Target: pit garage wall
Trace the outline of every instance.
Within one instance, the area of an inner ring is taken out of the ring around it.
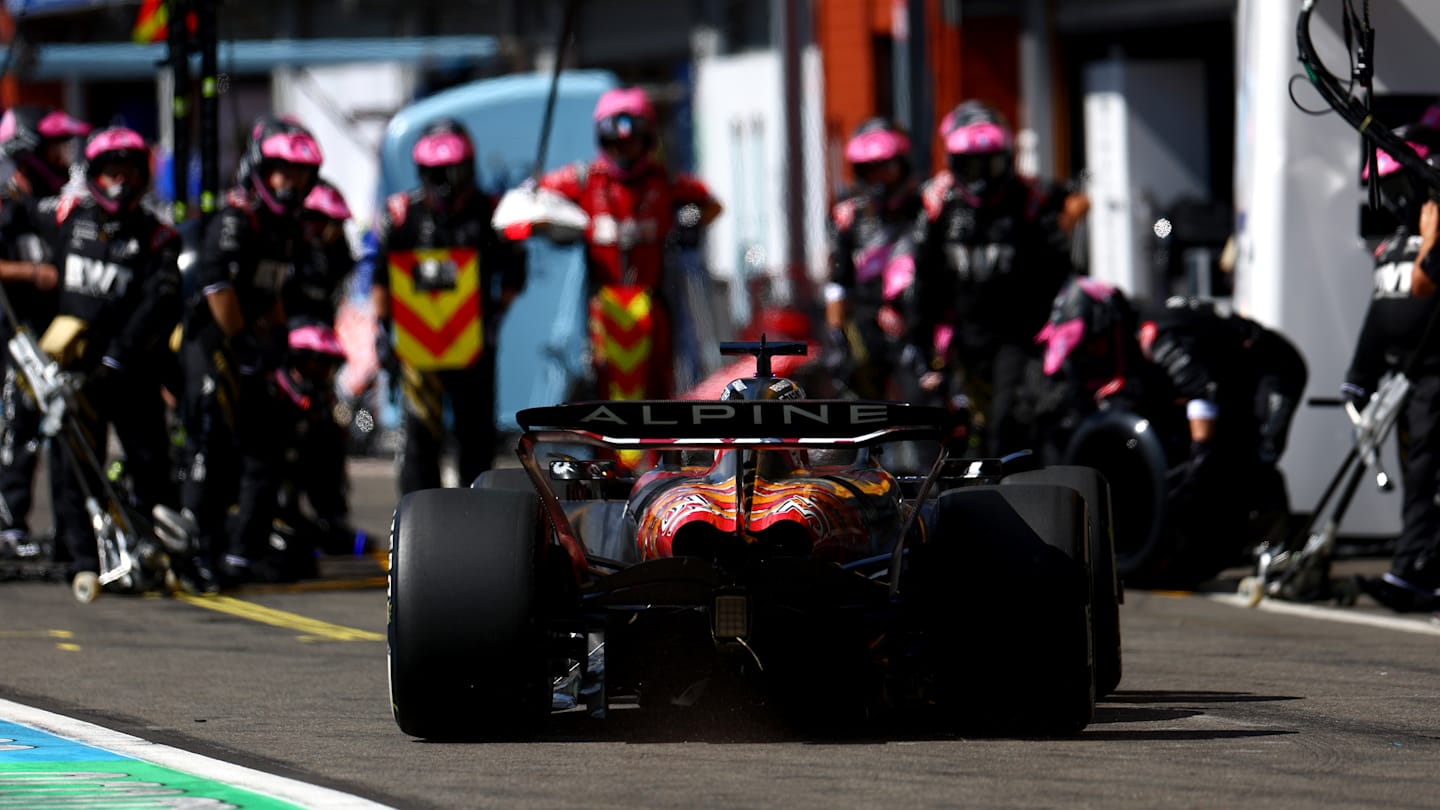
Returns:
[[[1305,397],[1337,398],[1370,295],[1372,259],[1359,233],[1358,210],[1365,194],[1358,181],[1361,160],[1360,137],[1336,115],[1306,116],[1289,98],[1290,79],[1302,70],[1295,60],[1295,32],[1300,0],[1240,0],[1237,13],[1238,68],[1235,185],[1237,239],[1236,304],[1239,310],[1286,333],[1302,350],[1309,365],[1310,382]],[[1440,82],[1433,68],[1434,54],[1440,53],[1440,5],[1430,0],[1388,0],[1370,5],[1371,20],[1376,32],[1376,93],[1440,95]],[[1289,482],[1293,510],[1310,511],[1351,443],[1348,421],[1339,408],[1303,404],[1297,414],[1283,468]],[[1365,536],[1392,535],[1399,530],[1400,493],[1381,494],[1367,481],[1361,488],[1341,528],[1342,534]],[[1320,0],[1311,21],[1312,40],[1329,70],[1343,75],[1349,67],[1340,34],[1340,0]],[[1307,79],[1294,81],[1296,100],[1312,110],[1326,107]],[[1391,439],[1383,463],[1394,478],[1400,470]]]
[[[1090,215],[1089,265],[1092,276],[1123,289],[1134,301],[1160,301],[1169,295],[1166,278],[1154,269],[1151,251],[1156,223],[1163,211],[1183,197],[1209,198],[1207,132],[1204,65],[1195,60],[1142,61],[1117,57],[1088,64],[1083,79],[1087,163],[1091,177],[1087,190],[1092,202]]]
[[[706,58],[696,68],[695,115],[698,175],[725,206],[725,212],[709,227],[705,258],[713,276],[729,283],[733,322],[744,325],[752,319],[746,289],[753,280],[768,278],[784,301],[790,292],[786,269],[790,235],[786,233],[786,156],[781,53],[777,51]],[[827,254],[825,228],[828,200],[825,177],[820,56],[812,47],[803,54],[802,127],[804,146],[805,242],[809,277],[818,285],[825,279]]]

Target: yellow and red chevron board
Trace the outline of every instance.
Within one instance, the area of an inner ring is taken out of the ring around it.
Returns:
[[[603,285],[591,300],[589,313],[592,344],[598,358],[603,359],[600,397],[617,401],[643,399],[652,394],[647,389],[649,378],[655,326],[653,299],[647,287],[635,285]]]
[[[479,256],[476,248],[449,248],[392,252],[389,256],[389,271],[392,319],[394,324],[396,357],[415,369],[424,371],[462,368],[471,365],[484,349]]]

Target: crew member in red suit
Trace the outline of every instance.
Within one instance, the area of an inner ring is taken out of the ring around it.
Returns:
[[[593,112],[600,155],[587,165],[576,163],[542,176],[539,184],[574,201],[591,217],[585,233],[589,279],[593,363],[599,396],[614,399],[662,398],[672,396],[672,329],[663,290],[667,241],[678,231],[704,228],[720,214],[722,207],[702,182],[690,176],[670,173],[654,156],[657,143],[655,110],[646,92],[635,87],[607,91]]]

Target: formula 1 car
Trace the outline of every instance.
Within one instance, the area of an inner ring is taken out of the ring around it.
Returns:
[[[999,460],[949,458],[949,449],[964,444],[965,421],[949,410],[892,402],[806,399],[794,381],[770,375],[772,354],[804,354],[802,344],[722,343],[722,352],[755,354],[757,376],[732,381],[719,401],[602,401],[521,410],[520,469],[489,470],[471,488],[416,491],[401,499],[392,523],[388,629],[390,691],[395,719],[403,733],[430,739],[488,739],[529,735],[543,729],[549,711],[584,707],[595,717],[632,699],[642,710],[690,705],[712,676],[748,685],[761,702],[819,722],[894,714],[958,727],[1070,734],[1091,722],[1097,695],[1113,691],[1120,678],[1118,604],[1107,484],[1097,472],[1081,467],[1041,468],[1023,456]],[[939,447],[928,475],[898,476],[885,469],[884,444],[901,440],[930,440]],[[541,452],[542,446],[571,450],[585,444],[610,453],[637,449],[658,455],[658,464],[637,476],[612,460]]]

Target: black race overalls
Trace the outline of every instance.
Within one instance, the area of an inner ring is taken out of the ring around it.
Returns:
[[[333,327],[338,306],[342,296],[342,285],[354,269],[355,261],[348,242],[343,236],[326,245],[317,239],[307,241],[296,265],[294,274],[284,287],[283,296],[286,314],[289,319],[302,319],[325,323]]]
[[[275,215],[244,193],[233,191],[205,234],[196,292],[187,306],[180,360],[185,380],[182,413],[187,435],[186,463],[182,467],[182,501],[199,525],[199,553],[238,571],[265,554],[274,513],[279,471],[288,437],[265,423],[263,403],[269,395],[269,377],[283,356],[286,339],[281,293],[304,246],[297,220]],[[228,288],[235,290],[245,325],[238,334],[226,338],[213,316],[206,295]],[[226,513],[232,504],[239,508],[227,527]]]
[[[1211,401],[1216,408],[1214,437],[1208,442],[1192,445],[1187,474],[1171,494],[1181,502],[1193,501],[1210,516],[1220,509],[1288,511],[1288,498],[1276,463],[1284,449],[1291,420],[1309,375],[1303,358],[1287,338],[1239,315],[1222,315],[1209,306],[1160,308],[1154,315],[1155,338],[1150,350],[1153,359],[1167,374],[1181,399]]]
[[[1418,587],[1440,589],[1440,459],[1440,356],[1434,349],[1434,339],[1422,347],[1422,338],[1440,296],[1415,297],[1410,294],[1411,270],[1422,240],[1403,228],[1383,242],[1376,251],[1373,293],[1345,381],[1373,394],[1385,372],[1405,369],[1410,374],[1411,390],[1397,421],[1397,437],[1402,467],[1402,527],[1392,559],[1391,573]],[[1422,353],[1419,361],[1407,366],[1416,352]]]
[[[1046,322],[1055,296],[1072,270],[1068,236],[1058,223],[1066,192],[1057,186],[1042,186],[1013,176],[980,205],[955,188],[948,170],[929,180],[922,192],[924,211],[920,218],[916,298],[925,312],[923,323],[953,327],[947,366],[954,366],[965,378],[963,389],[986,428],[985,455],[996,456],[1029,448],[1036,442],[1032,423],[1018,408],[1028,367],[1040,360],[1034,338]]]
[[[918,393],[918,377],[928,369],[921,367],[932,352],[928,351],[930,341],[911,335],[917,328],[914,282],[899,286],[907,271],[898,268],[909,264],[908,276],[913,279],[914,224],[920,208],[919,190],[913,189],[887,207],[869,195],[856,195],[835,204],[830,217],[830,282],[844,290],[851,323],[864,350],[863,360],[844,383],[862,398],[882,399],[892,396],[888,386],[892,378],[902,387],[897,395],[912,400]],[[922,345],[909,349],[914,358],[903,370],[898,367],[908,358],[906,348],[919,339]]]
[[[12,335],[12,324],[5,320],[0,325],[0,369],[4,370],[3,382],[0,386],[0,407],[3,411],[0,424],[0,529],[11,542],[23,543],[29,533],[28,516],[32,502],[32,490],[40,442],[40,417],[35,405],[21,387],[3,344]],[[12,182],[0,194],[0,259],[52,264],[49,242],[41,238],[34,223],[38,217],[36,197],[20,191]],[[30,283],[4,283],[4,290],[16,315],[37,339],[49,325],[57,306],[58,290],[42,291]],[[58,543],[55,551],[63,556],[64,548]]]
[[[419,288],[427,273],[444,276],[430,285],[441,292],[457,289],[455,275],[466,271],[453,260],[436,260],[437,254],[415,252],[473,248],[478,262],[478,294],[476,298],[482,329],[483,349],[467,364],[457,367],[421,368],[401,354],[399,358],[403,400],[405,440],[401,458],[400,493],[441,486],[440,460],[445,438],[445,402],[448,398],[458,450],[459,479],[464,486],[492,465],[495,449],[495,345],[502,309],[498,290],[518,291],[524,288],[526,267],[524,244],[505,240],[491,227],[493,200],[476,192],[459,211],[441,216],[426,204],[423,190],[391,196],[380,233],[374,282],[390,294],[392,327],[397,333],[407,328],[407,316],[396,285],[396,275],[402,283]],[[455,323],[474,315],[473,308],[449,315]],[[432,348],[439,353],[445,339],[436,331]],[[424,324],[409,323],[417,332],[428,329]]]
[[[290,425],[291,438],[287,443],[284,474],[293,490],[304,492],[323,528],[336,532],[336,542],[349,526],[348,485],[346,458],[348,437],[344,428],[332,417],[335,401],[333,385],[317,387],[311,381],[311,390],[300,398],[282,380],[271,394],[282,416],[276,424]],[[284,291],[285,309],[290,324],[319,323],[334,327],[337,308],[343,294],[342,286],[353,270],[355,262],[348,242],[343,236],[327,244],[317,239],[309,240],[302,260]],[[331,544],[327,550],[338,550],[340,546]]]
[[[1199,309],[1163,307],[1151,311],[1149,320],[1154,323],[1155,337],[1149,352],[1155,363],[1165,371],[1179,396],[1186,401],[1201,400],[1213,402],[1217,409],[1214,458],[1226,467],[1250,462],[1255,453],[1259,429],[1254,404],[1259,372],[1247,354],[1242,319],[1224,317],[1208,308]]]
[[[125,455],[136,507],[147,516],[154,504],[175,504],[158,360],[180,316],[179,234],[143,209],[111,215],[87,196],[57,199],[52,212],[58,229],[53,243],[60,279],[57,315],[74,317],[83,322],[83,349],[66,368],[83,379],[76,416],[88,434],[97,459],[104,460],[106,430],[112,424]],[[72,569],[95,571],[98,562],[96,540],[76,476],[86,475],[92,492],[99,492],[102,471],[82,462],[78,467],[59,438],[51,442],[50,460],[57,543],[63,542],[73,558]],[[39,206],[44,215],[52,210],[49,199]]]

